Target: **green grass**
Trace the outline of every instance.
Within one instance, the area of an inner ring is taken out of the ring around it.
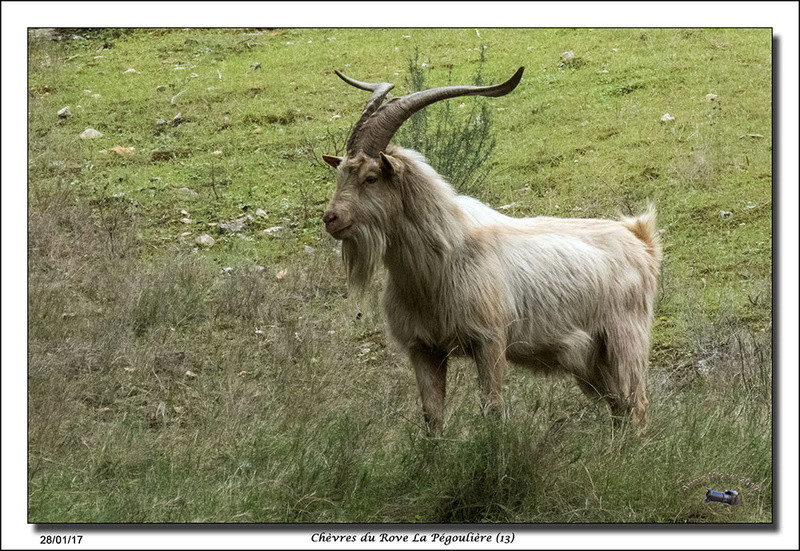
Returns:
[[[31,40],[29,63],[29,435],[28,512],[30,522],[772,522],[771,39],[769,30],[558,30],[468,29],[280,29],[276,30],[97,31],[84,40]],[[606,408],[583,397],[571,381],[512,370],[505,392],[512,418],[502,423],[479,416],[475,367],[456,361],[450,374],[446,428],[442,439],[425,438],[413,372],[388,336],[379,303],[380,281],[364,298],[348,297],[339,252],[318,221],[333,191],[333,173],[312,158],[330,152],[359,114],[367,95],[343,84],[332,72],[336,68],[359,80],[393,80],[404,94],[405,71],[416,47],[430,68],[429,85],[472,81],[485,43],[484,82],[500,82],[525,65],[523,82],[511,95],[488,101],[497,143],[479,199],[516,215],[611,217],[638,211],[652,200],[658,209],[665,254],[653,333],[649,423],[643,432],[612,426]],[[702,503],[704,484],[681,488],[710,471],[736,474],[738,479],[708,485],[741,491],[738,508]],[[242,232],[219,233],[219,223],[251,215]],[[217,240],[212,248],[198,247],[193,240],[205,232]],[[77,139],[87,125],[104,133],[98,140]],[[559,68],[561,52],[573,50],[576,63]],[[169,158],[150,157],[157,147],[170,147]],[[115,146],[134,148],[129,158],[110,151]],[[73,116],[61,121],[55,113],[68,104]]]

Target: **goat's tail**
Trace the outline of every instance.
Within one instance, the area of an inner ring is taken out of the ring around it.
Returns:
[[[628,218],[628,217],[622,219],[622,223],[639,239],[643,242],[647,250],[656,262],[656,266],[660,265],[662,254],[662,250],[658,232],[656,226],[656,210],[654,205],[650,203],[645,213],[637,217]]]

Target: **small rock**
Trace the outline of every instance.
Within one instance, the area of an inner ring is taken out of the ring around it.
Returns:
[[[214,238],[207,234],[202,234],[195,239],[195,242],[200,245],[207,247],[212,247],[215,243]]]
[[[167,86],[161,85],[157,85],[156,90],[158,92],[163,92],[167,91]]]
[[[182,113],[178,113],[175,117],[174,116],[171,123],[174,127],[180,125],[183,121]]]
[[[266,218],[267,216],[267,214],[265,210],[260,208],[255,211],[255,215],[261,217]]]
[[[304,251],[309,254],[313,253],[315,250],[314,248],[307,245],[304,246]]]
[[[129,68],[128,70],[124,71],[124,74],[134,74],[138,72],[133,68]]]
[[[190,370],[188,370],[185,372],[185,376],[192,378],[196,378],[197,376],[195,373]]]
[[[102,96],[98,93],[94,93],[96,94],[92,94],[92,97],[96,99],[100,98]]]
[[[154,149],[150,152],[150,160],[155,161],[169,160],[175,157],[175,153],[173,149],[165,146],[161,146]]]
[[[273,226],[275,227],[268,228],[261,231],[260,233],[264,235],[272,235],[277,233],[284,229],[283,228],[282,226]]]
[[[121,156],[132,156],[133,152],[132,148],[127,148],[120,146],[116,146],[109,149]]]
[[[190,236],[192,232],[186,231],[188,232],[185,232],[181,233],[181,237],[186,237]]]
[[[570,51],[566,51],[561,54],[559,67],[560,65],[561,67],[573,64],[575,61],[575,54],[571,49]]]
[[[722,218],[726,218],[731,216],[733,212],[729,211],[722,210],[720,211],[720,215]]]
[[[718,96],[716,94],[710,93],[705,96],[706,100],[711,101],[715,100]]]
[[[65,107],[58,111],[57,114],[59,118],[67,118],[72,115],[71,114],[70,106],[65,106]]]
[[[159,126],[163,126],[166,124],[166,120],[162,118],[161,118],[156,121],[156,125]]]
[[[253,70],[258,70],[262,68],[260,63],[256,62],[256,63],[251,64],[250,69]]]
[[[283,269],[276,273],[276,278],[278,279],[282,279],[287,275],[288,271],[288,269]]]
[[[80,139],[93,139],[97,138],[102,137],[103,134],[93,128],[87,127],[79,136]]]
[[[222,272],[229,273],[234,269],[231,267],[224,267]]]
[[[197,197],[198,193],[195,191],[187,187],[183,187],[176,190],[179,194],[184,196],[187,197]]]
[[[663,122],[669,122],[675,120],[675,117],[670,115],[669,113],[666,113],[659,119]]]
[[[231,232],[229,233],[239,232],[243,230],[247,222],[248,221],[246,217],[242,217],[223,223],[219,223],[218,228],[221,233]]]
[[[182,209],[179,213],[185,216],[189,216],[189,212],[184,209]]]
[[[86,89],[84,91],[83,89],[83,94],[86,95],[90,95],[92,94],[92,90]]]
[[[256,265],[254,269],[255,269],[256,272],[263,272],[265,269],[265,267],[260,265]]]
[[[191,224],[195,222],[192,219],[188,218],[183,218],[179,221],[185,224]]]

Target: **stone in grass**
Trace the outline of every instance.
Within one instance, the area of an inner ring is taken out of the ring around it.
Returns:
[[[79,136],[80,139],[93,139],[98,138],[103,136],[102,133],[88,126]]]
[[[195,242],[199,245],[206,247],[212,247],[215,243],[214,238],[207,234],[202,234],[195,239]]]
[[[151,161],[157,161],[170,160],[176,156],[175,151],[171,148],[165,146],[161,146],[154,149],[150,152],[150,157]]]
[[[560,66],[567,66],[573,64],[575,61],[575,54],[571,49],[570,51],[566,51],[561,54],[560,61]]]
[[[241,217],[236,219],[218,224],[218,228],[221,233],[233,233],[242,231],[249,220],[245,217]]]
[[[272,236],[277,235],[282,232],[284,228],[281,226],[275,226],[260,231],[259,233],[262,235],[267,236]]]
[[[70,106],[65,106],[65,107],[58,111],[57,114],[59,118],[67,118],[72,115],[71,111]]]
[[[133,154],[133,149],[131,148],[127,148],[120,146],[116,146],[109,149],[112,151],[121,156],[132,156]]]
[[[177,193],[185,197],[193,198],[198,197],[199,194],[195,191],[187,187],[177,188],[176,191]]]

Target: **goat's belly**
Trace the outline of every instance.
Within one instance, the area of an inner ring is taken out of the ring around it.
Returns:
[[[524,367],[529,368],[539,372],[551,372],[559,369],[559,364],[555,350],[550,349],[539,346],[533,346],[517,343],[508,345],[506,353],[506,358],[511,362]]]

